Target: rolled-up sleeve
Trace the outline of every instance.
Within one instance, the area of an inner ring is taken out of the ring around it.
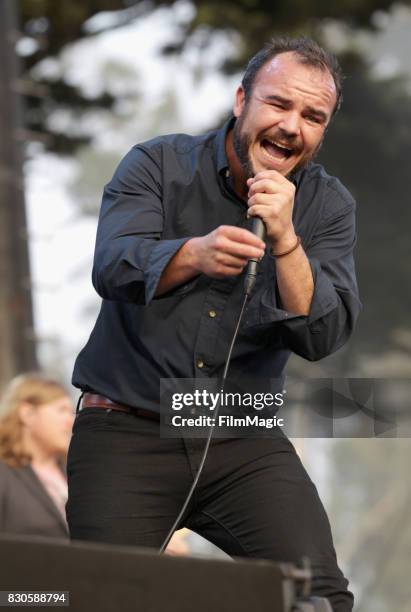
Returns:
[[[351,202],[338,213],[322,220],[305,250],[310,264],[314,283],[314,291],[308,315],[304,316],[289,312],[282,308],[276,283],[263,289],[254,296],[249,319],[251,324],[267,324],[272,323],[276,325],[284,347],[311,361],[322,359],[342,347],[351,334],[361,309],[356,278],[353,252],[356,240],[355,219],[355,203]]]
[[[140,147],[134,147],[123,159],[109,184],[105,185],[98,225],[92,275],[93,286],[103,299],[146,305],[153,299],[162,273],[168,262],[190,237],[166,240],[161,239],[163,228],[164,213],[163,209],[160,158]]]

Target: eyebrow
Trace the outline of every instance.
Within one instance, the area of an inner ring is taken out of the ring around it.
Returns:
[[[278,102],[288,108],[292,107],[292,102],[288,99],[276,94],[271,94],[266,96],[266,100],[273,102]],[[310,114],[314,115],[324,122],[328,121],[328,115],[324,112],[320,110],[310,106],[306,107],[306,109]]]

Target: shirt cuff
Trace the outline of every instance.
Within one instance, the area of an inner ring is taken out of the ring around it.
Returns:
[[[145,304],[148,305],[155,296],[160,278],[166,266],[179,249],[191,238],[189,237],[185,237],[180,239],[166,240],[160,240],[151,250],[148,260],[148,264],[144,274],[145,296]],[[168,291],[167,295],[173,294],[174,290]],[[175,288],[176,291],[182,287],[179,286]],[[163,296],[157,296],[160,298]]]
[[[277,283],[263,291],[261,298],[259,309],[255,303],[255,310],[250,303],[248,322],[250,324],[266,324],[278,322],[282,322],[298,318],[306,319],[308,324],[313,323],[326,315],[335,308],[337,308],[339,303],[338,296],[335,287],[322,269],[319,261],[315,259],[309,259],[314,285],[314,290],[308,315],[297,314],[282,308],[281,302],[278,290]]]

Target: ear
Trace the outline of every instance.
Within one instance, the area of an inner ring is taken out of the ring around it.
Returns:
[[[237,89],[235,96],[235,100],[233,110],[234,115],[238,118],[241,114],[243,110],[245,103],[245,95],[243,87],[240,85]]]
[[[34,406],[31,404],[27,402],[23,402],[19,405],[18,409],[18,413],[22,424],[27,426],[31,423],[35,410]]]

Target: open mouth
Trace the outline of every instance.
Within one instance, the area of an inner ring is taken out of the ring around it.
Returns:
[[[261,145],[267,155],[274,159],[278,161],[282,161],[289,158],[293,155],[295,151],[292,147],[286,146],[281,143],[275,142],[266,138],[262,140]]]

